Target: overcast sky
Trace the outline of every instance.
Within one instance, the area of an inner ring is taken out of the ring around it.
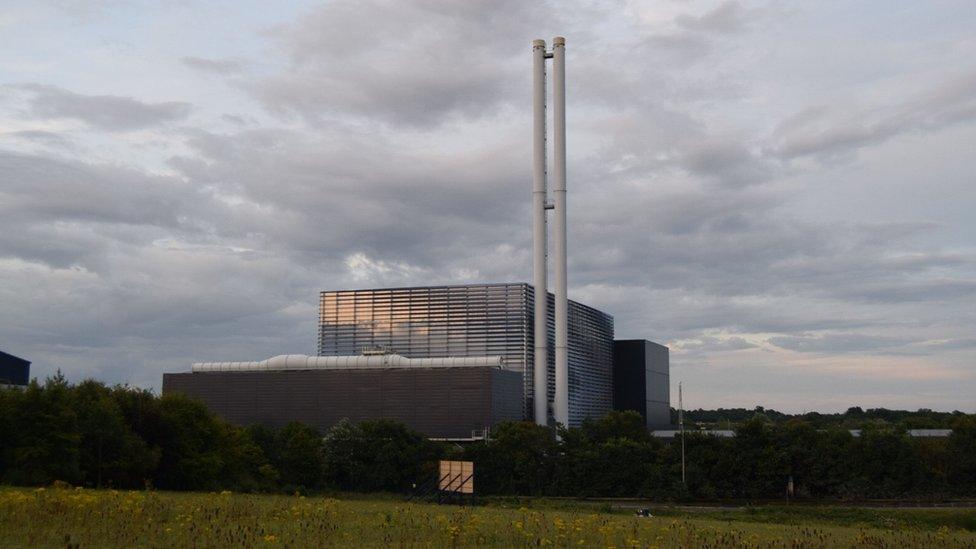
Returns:
[[[673,402],[682,379],[687,407],[767,406],[788,411],[837,411],[852,406],[976,410],[976,11],[971,0],[936,2],[571,2],[305,1],[150,2],[4,0],[0,5],[0,349],[33,360],[32,374],[43,378],[59,368],[72,380],[90,377],[159,389],[163,371],[185,371],[196,360],[258,360],[280,353],[315,353],[318,291],[326,289],[531,280],[531,39],[567,37],[569,237],[569,297],[614,314],[617,337],[650,339],[670,346]]]

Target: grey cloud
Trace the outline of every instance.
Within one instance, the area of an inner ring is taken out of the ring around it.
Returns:
[[[700,355],[703,351],[712,352],[735,351],[757,348],[758,346],[748,341],[741,337],[734,336],[721,338],[712,336],[701,336],[693,340],[683,341],[672,346],[673,350],[677,351],[683,354],[695,353]]]
[[[180,58],[180,63],[189,68],[204,73],[208,73],[222,75],[232,74],[242,71],[244,67],[242,62],[234,59],[212,59],[190,56]]]
[[[961,299],[976,295],[976,279],[950,279],[942,278],[915,280],[903,280],[895,282],[885,281],[878,277],[878,281],[855,284],[836,290],[836,295],[854,298],[862,300],[899,303],[920,301],[936,303]]]
[[[14,203],[7,196],[20,195],[18,206],[4,210],[0,223],[0,270],[5,284],[0,285],[0,323],[19,346],[29,348],[35,375],[43,376],[60,367],[74,379],[82,375],[133,382],[145,386],[157,386],[162,372],[181,368],[200,358],[245,358],[285,352],[315,352],[308,326],[314,322],[316,293],[320,285],[342,287],[354,283],[342,261],[297,261],[293,254],[297,244],[281,239],[268,244],[254,234],[274,222],[275,212],[259,212],[227,210],[178,178],[154,178],[133,170],[25,155],[4,153],[1,186],[4,207]],[[220,238],[198,228],[210,224],[220,225]],[[61,194],[73,194],[77,203],[58,202]],[[345,251],[338,248],[330,258],[341,259]],[[30,177],[30,167],[40,168],[38,177]],[[46,198],[55,203],[37,207]],[[277,251],[278,243],[293,249]],[[180,349],[160,354],[159,348]]]
[[[704,38],[695,34],[680,32],[682,33],[657,34],[648,38],[644,49],[659,53],[663,53],[679,63],[692,63],[703,57],[711,51],[711,44]]]
[[[528,52],[533,33],[559,19],[559,12],[536,4],[513,1],[482,3],[468,2],[451,4],[371,1],[354,3],[342,1],[318,8],[294,24],[278,29],[274,35],[292,62],[288,70],[253,83],[249,86],[271,111],[297,114],[314,120],[352,114],[387,123],[424,128],[435,126],[452,117],[478,118],[492,112],[521,91],[518,64],[509,61],[513,55]]]
[[[428,262],[437,257],[449,257],[448,249],[463,249],[502,241],[514,231],[500,224],[514,220],[520,208],[511,206],[521,181],[509,165],[496,163],[502,157],[485,142],[485,151],[473,147],[460,155],[444,156],[432,151],[406,153],[393,144],[374,139],[357,139],[355,135],[325,132],[312,139],[296,132],[256,130],[228,136],[198,132],[187,141],[202,158],[176,157],[169,162],[187,178],[200,186],[223,184],[256,206],[242,206],[222,221],[221,231],[255,232],[280,243],[296,253],[345,257],[359,251],[391,261]],[[288,182],[284,193],[279,183]],[[381,156],[385,162],[373,161]]]
[[[95,264],[105,252],[110,244],[106,240],[77,227],[66,227],[53,224],[35,225],[25,224],[16,231],[5,231],[0,237],[0,258],[14,258],[33,263],[39,263],[55,268],[67,269],[76,266],[85,265],[95,269],[99,268]]]
[[[96,128],[108,131],[126,131],[149,127],[186,118],[190,112],[190,104],[183,102],[146,103],[129,97],[109,95],[81,95],[56,86],[36,84],[23,84],[15,87],[31,93],[29,116],[41,119],[78,119]]]
[[[692,143],[685,147],[677,164],[695,173],[720,182],[727,185],[742,186],[766,182],[776,174],[777,168],[767,160],[748,150],[741,140],[734,137],[711,136]]]
[[[675,17],[673,22],[677,29],[663,32],[654,32],[641,47],[643,54],[656,57],[661,52],[671,57],[680,64],[692,64],[713,51],[717,38],[741,32],[758,19],[763,10],[759,8],[744,9],[736,0],[728,0],[721,3],[711,10],[701,15],[682,14]]]
[[[976,349],[976,338],[972,337],[966,337],[962,338],[955,338],[931,342],[924,342],[919,345],[921,348],[927,351],[940,350],[967,350]]]
[[[976,73],[971,73],[943,83],[922,93],[892,105],[851,107],[846,109],[821,105],[806,108],[783,121],[773,133],[773,152],[785,158],[811,156],[828,157],[846,154],[864,147],[878,144],[902,133],[934,130],[976,119]]]
[[[12,153],[0,150],[0,172],[4,173],[0,185],[0,210],[8,219],[27,219],[156,225],[174,228],[182,226],[180,209],[182,204],[199,202],[194,190],[181,181],[171,178],[149,176],[139,171],[128,168],[104,165],[91,165],[42,156]]]
[[[221,116],[221,120],[232,124],[238,126],[242,127],[248,125],[249,122],[243,116],[229,114],[225,114]]]
[[[827,353],[833,354],[844,353],[875,352],[902,347],[910,343],[910,341],[894,337],[854,333],[828,334],[814,336],[781,336],[769,338],[768,341],[774,345],[782,348],[800,352]]]
[[[618,178],[624,176],[665,178],[671,175],[667,170],[680,170],[714,185],[737,188],[768,183],[786,172],[779,160],[764,153],[762,145],[755,137],[731,131],[712,131],[704,122],[666,105],[660,98],[654,100],[643,98],[639,95],[620,98],[619,104],[630,105],[625,109],[609,114],[602,112],[584,122],[584,130],[605,136],[606,143],[593,158],[587,158],[573,173],[587,172],[591,165],[610,165]],[[601,93],[603,86],[586,83],[586,94]]]
[[[732,0],[726,0],[709,12],[697,17],[684,14],[675,18],[675,22],[683,28],[695,31],[727,33],[741,30],[745,24],[745,15],[739,2]]]
[[[62,134],[41,130],[21,130],[23,131],[9,132],[0,135],[1,136],[18,139],[65,150],[70,150],[75,147],[71,140]]]
[[[697,193],[642,193],[634,188],[618,188],[618,192],[590,194],[573,200],[586,205],[572,211],[570,268],[574,287],[587,286],[587,294],[596,304],[614,312],[620,326],[628,326],[630,337],[650,332],[668,340],[696,338],[704,330],[734,333],[774,333],[795,334],[821,330],[844,332],[904,325],[914,329],[958,316],[972,298],[973,275],[970,258],[924,248],[915,242],[933,224],[820,224],[783,217],[783,196],[765,189],[710,190]],[[926,317],[919,317],[918,300],[933,304]],[[946,272],[954,273],[956,279],[946,279]],[[602,186],[615,186],[602,179]]]
[[[87,20],[95,16],[103,13],[116,5],[120,4],[119,0],[47,0],[46,2],[65,12],[66,14],[83,20]]]
[[[314,321],[313,295],[293,289],[310,286],[311,274],[291,266],[284,268],[280,259],[269,255],[248,259],[235,253],[214,253],[210,250],[168,250],[142,246],[125,246],[106,238],[107,248],[102,252],[111,268],[97,274],[82,268],[54,269],[28,264],[12,270],[5,265],[3,270],[5,283],[0,293],[5,306],[0,312],[0,321],[6,326],[16,326],[18,344],[36,350],[28,355],[35,362],[33,372],[42,376],[60,367],[76,380],[79,374],[93,375],[112,380],[130,380],[144,386],[158,386],[161,372],[181,369],[200,357],[227,356],[262,356],[268,352],[313,352],[306,325]],[[16,294],[9,289],[31,286],[32,292]],[[171,347],[175,350],[162,354],[158,350]],[[316,274],[327,275],[324,267]]]

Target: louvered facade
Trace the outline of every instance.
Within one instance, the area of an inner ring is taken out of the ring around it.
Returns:
[[[534,335],[532,318],[533,286],[522,283],[331,291],[322,292],[320,302],[319,355],[357,355],[372,349],[381,349],[413,358],[430,357],[501,356],[505,359],[505,369],[521,373],[523,377],[524,413],[528,420],[534,398],[532,382]],[[612,409],[612,361],[613,317],[597,310],[570,300],[569,307],[569,425],[578,425],[587,417],[599,417]],[[549,312],[549,402],[553,397],[553,308],[550,303]]]

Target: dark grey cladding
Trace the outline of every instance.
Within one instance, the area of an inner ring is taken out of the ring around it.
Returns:
[[[646,340],[619,340],[613,342],[614,398],[614,409],[623,411],[628,410],[638,411],[645,419],[646,425],[651,429],[666,429],[670,427],[669,348]]]
[[[372,289],[322,292],[320,303],[319,355],[356,355],[366,348],[381,347],[410,358],[433,357],[498,356],[505,358],[505,369],[522,374],[523,417],[531,420],[533,392],[534,334],[532,305],[534,297],[533,286],[523,283],[502,283],[449,286]],[[612,316],[576,302],[569,301],[569,424],[577,427],[586,417],[599,417],[612,409],[612,346],[614,325]],[[554,395],[554,342],[553,295],[549,293],[549,381],[548,394],[550,403]]]
[[[442,438],[467,438],[500,422],[522,419],[521,376],[516,373],[488,367],[465,367],[461,368],[385,368],[354,370],[318,370],[163,374],[163,394],[180,393],[202,401],[210,410],[233,424],[244,426],[255,424],[279,428],[293,421],[303,422],[324,432],[342,419],[357,422],[382,418],[399,421],[429,437]]]
[[[31,362],[16,356],[0,351],[0,385],[11,385],[26,386],[29,382]]]

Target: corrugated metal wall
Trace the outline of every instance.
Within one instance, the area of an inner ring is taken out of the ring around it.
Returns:
[[[521,374],[487,367],[466,367],[462,368],[341,370],[196,373],[163,374],[163,394],[179,392],[202,401],[216,414],[237,425],[261,424],[271,427],[281,427],[291,421],[300,421],[324,431],[343,418],[356,422],[371,419],[387,418],[400,421],[430,437],[462,438],[500,422],[521,419]]]

